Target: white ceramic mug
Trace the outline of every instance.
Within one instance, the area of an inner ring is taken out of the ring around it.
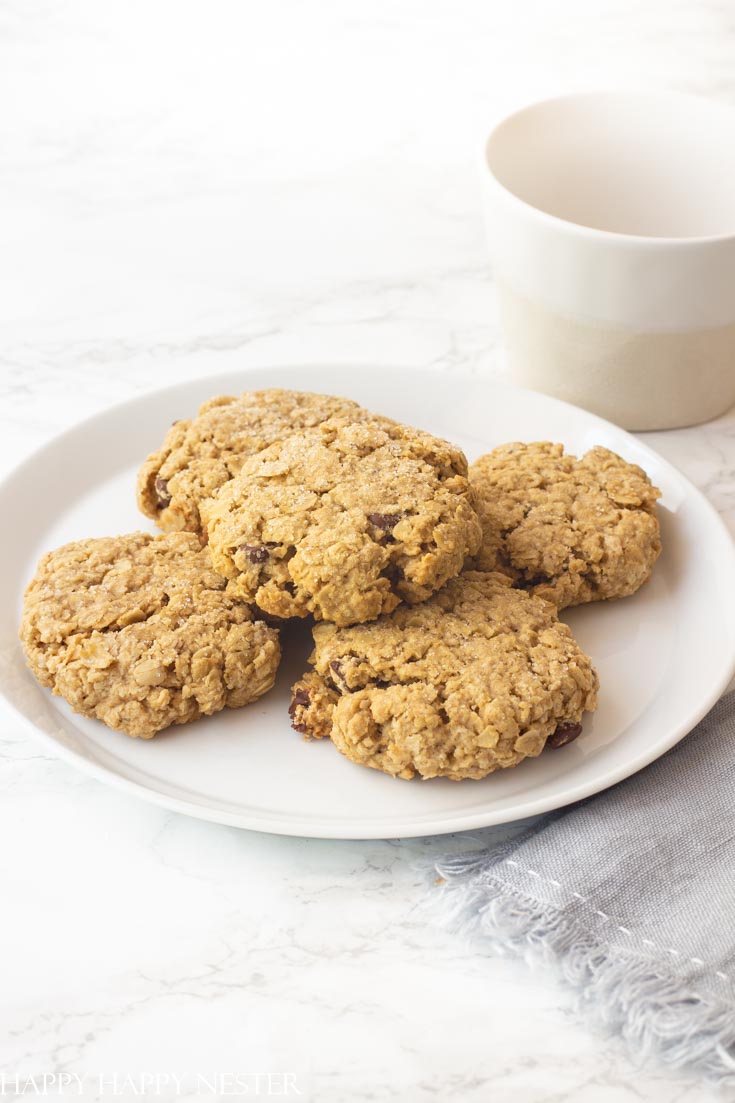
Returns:
[[[518,383],[572,401],[630,429],[659,429],[702,423],[735,404],[735,110],[725,105],[693,96],[664,92],[599,92],[547,100],[522,109],[496,126],[485,143],[483,169],[485,214],[499,297],[509,375]]]

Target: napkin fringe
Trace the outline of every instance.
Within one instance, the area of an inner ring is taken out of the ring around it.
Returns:
[[[685,983],[666,973],[665,963],[638,957],[607,943],[586,929],[579,917],[572,916],[528,897],[487,869],[488,856],[455,855],[431,867],[441,888],[431,907],[441,926],[467,936],[480,937],[495,954],[521,958],[531,965],[542,964],[556,968],[577,996],[578,1010],[607,1030],[619,1032],[640,1059],[656,1056],[670,1067],[700,1074],[721,1085],[735,1085],[735,1013],[724,1005],[701,997]]]

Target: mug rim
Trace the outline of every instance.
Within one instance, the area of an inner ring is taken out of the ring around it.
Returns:
[[[483,180],[501,191],[517,207],[555,228],[565,227],[584,237],[604,240],[608,243],[621,242],[654,249],[735,243],[735,229],[719,234],[692,236],[667,236],[635,234],[593,227],[550,213],[522,198],[502,183],[491,167],[489,161],[490,144],[503,126],[529,111],[545,106],[568,102],[610,98],[634,98],[654,100],[683,101],[706,106],[724,114],[729,114],[735,128],[735,105],[708,96],[668,89],[624,88],[612,88],[560,94],[529,102],[510,112],[497,121],[486,135],[480,151]]]

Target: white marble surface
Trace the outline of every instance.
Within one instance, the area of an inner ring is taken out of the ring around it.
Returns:
[[[480,373],[498,371],[498,339],[472,165],[479,137],[495,117],[520,102],[552,91],[619,84],[679,87],[735,100],[735,27],[730,6],[715,0],[567,0],[551,5],[538,0],[360,0],[60,3],[53,0],[1,0],[0,13],[0,467],[4,470],[60,429],[124,397],[186,378],[252,365],[318,361],[398,363]],[[589,1034],[554,981],[505,960],[490,960],[432,927],[415,913],[424,892],[415,861],[494,836],[395,842],[319,842],[262,836],[188,820],[111,791],[40,752],[26,730],[0,710],[0,1074],[0,1096],[14,1097],[13,1074],[84,1076],[86,1098],[135,1098],[142,1073],[185,1076],[179,1098],[195,1098],[195,1075],[289,1073],[296,1079],[271,1081],[271,1094],[295,1084],[304,1099],[553,1103],[693,1103],[711,1098],[704,1086],[653,1068],[635,1069],[618,1042]],[[709,426],[648,438],[705,491],[735,530],[735,416]],[[226,1098],[232,1080],[213,1092],[200,1085],[198,1098]],[[159,1083],[159,1097],[176,1098],[174,1080]]]

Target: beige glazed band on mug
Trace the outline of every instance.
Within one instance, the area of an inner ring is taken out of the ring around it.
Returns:
[[[483,162],[484,209],[500,306],[509,376],[514,382],[569,400],[632,430],[663,429],[699,423],[721,414],[735,402],[735,109],[699,97],[667,92],[599,92],[547,100],[517,111],[495,127],[485,143]]]

